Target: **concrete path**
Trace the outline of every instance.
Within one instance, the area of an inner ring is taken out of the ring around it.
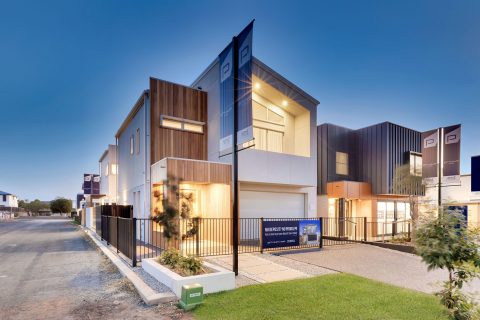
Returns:
[[[82,231],[68,220],[62,219],[24,219],[0,223],[0,319],[164,319],[190,317],[171,305],[163,305],[156,307],[149,307],[145,305],[129,281],[122,277],[116,268],[99,252]]]
[[[239,254],[239,274],[255,281],[259,283],[266,283],[278,281],[283,281],[309,277],[310,275],[301,271],[289,267],[264,258],[257,254],[247,254]],[[232,256],[220,256],[222,257],[209,258],[208,261],[210,261],[231,270],[232,268]]]
[[[359,244],[354,244],[350,245],[346,245],[326,247],[322,251],[318,251],[305,253],[291,253],[283,255],[283,257],[319,266],[333,270],[349,273],[391,284],[428,293],[432,293],[441,289],[441,282],[447,280],[447,272],[444,270],[438,270],[428,271],[426,266],[421,260],[421,258],[415,255],[369,245]],[[480,290],[480,281],[475,280],[468,287],[468,291],[476,296],[476,292]]]

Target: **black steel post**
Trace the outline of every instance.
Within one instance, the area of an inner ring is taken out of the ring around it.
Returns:
[[[260,221],[259,235],[260,241],[260,251],[263,255],[263,224],[264,218],[262,217],[261,216]]]
[[[131,228],[132,241],[131,246],[132,246],[131,250],[132,254],[132,266],[135,267],[136,267],[137,263],[137,258],[136,253],[137,255],[136,248],[136,224],[137,220],[136,218],[132,218],[132,230]]]
[[[367,239],[367,217],[365,217],[363,218],[364,222],[364,240],[366,243]]]
[[[319,247],[320,249],[323,248],[323,226],[324,228],[323,222],[323,218],[321,217],[319,217],[320,225],[319,243]]]
[[[443,157],[442,158],[443,152],[443,128],[439,128],[438,131],[438,183],[438,212],[440,215],[442,204],[442,192],[441,187],[442,189],[442,183],[441,179],[442,175],[442,171]]]
[[[116,220],[116,243],[117,253],[119,253],[119,248],[118,250],[119,246],[119,218],[117,215]]]
[[[233,148],[232,152],[233,160],[233,219],[232,227],[233,245],[233,270],[236,276],[238,274],[238,237],[239,215],[238,208],[239,210],[238,202],[239,198],[238,181],[238,161],[237,146],[238,116],[238,41],[237,37],[233,37],[232,44],[233,42],[233,63],[234,91],[233,130]]]
[[[201,217],[196,217],[198,218],[194,218],[194,226],[196,231],[195,234],[195,238],[196,254],[197,258],[200,254],[200,240],[199,235],[200,229],[199,231],[200,221]]]

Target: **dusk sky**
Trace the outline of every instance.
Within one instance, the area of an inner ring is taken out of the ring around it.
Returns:
[[[480,154],[480,1],[257,1],[3,1],[0,5],[0,190],[11,192],[20,198],[50,200],[60,195],[72,199],[81,189],[83,173],[98,171],[98,160],[109,143],[115,144],[114,135],[142,91],[147,88],[149,76],[189,85],[213,60],[228,43],[251,19],[255,18],[253,53],[258,58],[321,102],[318,111],[318,123],[328,122],[352,128],[358,128],[384,121],[389,121],[421,131],[457,123],[462,123],[462,173],[470,173],[470,156]]]

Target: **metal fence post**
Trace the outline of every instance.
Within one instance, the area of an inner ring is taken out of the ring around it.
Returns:
[[[323,248],[323,228],[324,226],[323,221],[323,217],[319,217],[320,227],[319,243],[319,247],[320,249]]]
[[[412,240],[411,239],[411,222],[408,222],[407,226],[408,228],[408,239]]]
[[[261,216],[260,221],[259,235],[260,241],[260,251],[263,255],[263,222],[264,218],[262,217]]]
[[[117,253],[119,253],[119,219],[117,215],[116,220],[116,243]]]
[[[365,217],[363,218],[364,222],[364,242],[368,241],[367,240],[367,217]]]
[[[107,216],[107,238],[106,236],[107,245],[110,245],[110,224],[111,222],[109,218],[111,217],[109,216]]]
[[[196,255],[198,258],[200,249],[199,251],[200,244],[199,233],[200,217],[196,217],[198,218],[194,218],[194,226],[196,230],[195,237]]]
[[[131,230],[132,240],[131,247],[132,245],[131,251],[132,249],[132,267],[136,267],[137,263],[136,243],[136,223],[137,219],[136,218],[132,218],[131,223],[132,221],[132,228]]]

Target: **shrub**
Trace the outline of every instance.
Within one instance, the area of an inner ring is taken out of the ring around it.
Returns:
[[[158,259],[158,262],[162,264],[170,267],[174,269],[175,267],[176,269],[177,265],[182,257],[177,249],[167,249],[162,253]]]
[[[202,261],[199,259],[193,256],[188,256],[190,257],[182,257],[179,262],[179,267],[185,274],[190,275],[195,275],[199,274],[202,270]]]

